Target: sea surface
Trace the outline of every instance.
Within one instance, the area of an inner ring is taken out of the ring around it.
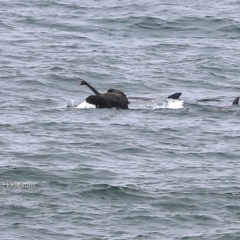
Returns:
[[[0,238],[4,240],[37,240],[56,239],[112,240],[141,239],[155,240],[174,239],[206,240],[240,239],[240,106],[232,106],[233,100],[240,95],[240,0],[187,0],[183,1],[161,0],[107,0],[103,1],[91,0],[1,0],[0,7],[0,191]],[[85,102],[86,97],[94,93],[86,86],[79,86],[81,79],[85,79],[103,94],[110,88],[120,89],[129,97],[146,97],[154,100],[132,99],[129,110],[103,109],[89,108]],[[167,95],[182,92],[180,100],[166,100]]]

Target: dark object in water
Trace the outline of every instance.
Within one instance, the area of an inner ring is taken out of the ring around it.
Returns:
[[[130,104],[125,94],[119,90],[110,88],[106,93],[102,94],[97,91],[97,90],[84,80],[83,79],[79,85],[85,85],[89,87],[95,94],[96,95],[90,95],[90,96],[86,98],[86,102],[92,104],[96,106],[96,108],[113,108],[115,107],[117,109],[128,109],[128,104]]]
[[[167,97],[169,99],[179,99],[179,97],[183,94],[179,92],[180,93],[175,93]]]
[[[233,105],[239,105],[239,97],[235,98],[232,104]]]

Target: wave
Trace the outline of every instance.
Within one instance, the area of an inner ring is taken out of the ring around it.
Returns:
[[[116,186],[105,184],[93,184],[81,191],[81,195],[89,198],[90,197],[92,198],[99,197],[103,199],[106,198],[118,199],[120,198],[124,199],[128,198],[128,200],[132,199],[133,201],[137,200],[137,198],[143,198],[141,199],[148,198],[153,198],[154,200],[154,196],[150,195],[149,196],[149,192],[144,191],[133,185],[121,186]]]

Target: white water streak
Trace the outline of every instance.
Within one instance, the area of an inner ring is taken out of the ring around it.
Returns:
[[[148,108],[155,109],[163,108],[174,109],[180,109],[184,108],[183,106],[184,102],[183,100],[167,99],[166,101],[162,103],[162,106],[159,106],[156,101],[152,101],[152,100],[147,102],[147,103],[136,104],[136,103],[129,106],[130,109],[144,109]],[[84,101],[75,108],[79,108],[82,109],[87,108],[96,108],[95,105],[90,104],[85,101]]]

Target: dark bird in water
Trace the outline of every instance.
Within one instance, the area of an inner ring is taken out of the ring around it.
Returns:
[[[128,106],[130,103],[124,93],[118,90],[110,88],[106,93],[102,94],[97,91],[97,90],[84,80],[83,79],[79,85],[85,85],[89,87],[95,94],[96,95],[90,95],[90,96],[86,98],[86,102],[92,104],[96,106],[96,108],[109,108],[124,109],[128,109]]]
[[[239,105],[239,97],[235,98],[232,104],[233,105]]]

